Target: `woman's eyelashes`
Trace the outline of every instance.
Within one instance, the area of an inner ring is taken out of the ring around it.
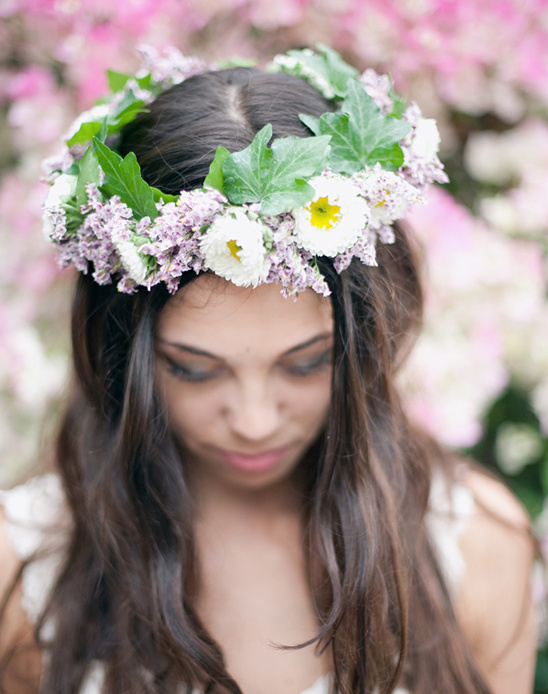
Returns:
[[[210,367],[202,364],[184,364],[174,360],[165,354],[161,354],[167,366],[168,372],[180,380],[188,382],[201,382],[213,379],[223,371],[221,366]]]
[[[292,376],[302,377],[314,375],[323,371],[331,366],[332,358],[331,348],[318,355],[304,359],[300,359],[299,361],[287,362],[282,363],[282,367],[286,373]]]
[[[226,373],[226,367],[220,364],[211,366],[198,363],[185,363],[173,359],[162,352],[161,356],[165,363],[169,373],[179,380],[197,383],[212,380],[220,377]],[[314,355],[310,357],[291,360],[282,360],[277,366],[283,373],[292,377],[303,377],[316,375],[330,367],[332,359],[331,348],[318,355]]]

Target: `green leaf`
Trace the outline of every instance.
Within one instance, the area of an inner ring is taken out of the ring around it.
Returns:
[[[116,92],[122,90],[126,84],[129,79],[131,79],[131,75],[114,71],[112,70],[107,70],[107,75],[109,87],[111,91]]]
[[[331,155],[330,164],[334,171],[349,174],[380,162],[384,169],[395,170],[403,163],[403,154],[398,143],[408,133],[410,125],[391,116],[383,117],[373,100],[356,81],[348,81],[348,94],[341,107],[342,113],[326,113],[320,117],[320,133],[331,136]]]
[[[137,83],[141,89],[151,89],[152,76],[150,73],[142,77],[137,78],[137,76],[135,79]]]
[[[87,183],[99,183],[100,177],[99,163],[93,146],[89,146],[79,163],[79,170],[75,196],[79,206],[87,203],[87,193],[85,187]]]
[[[134,216],[137,220],[147,216],[153,219],[159,214],[154,201],[154,195],[150,186],[142,179],[139,165],[135,155],[132,151],[123,159],[116,153],[111,150],[98,139],[94,137],[93,141],[99,163],[105,174],[105,180],[100,190],[109,196],[119,195],[122,202],[126,204],[133,210]]]
[[[261,207],[261,212],[266,215],[276,215],[293,208],[301,207],[314,198],[315,192],[313,188],[305,180],[296,180],[291,190],[274,190],[268,193],[263,197]]]
[[[548,448],[545,452],[544,458],[541,464],[541,479],[544,495],[548,497]]]
[[[406,99],[401,97],[391,90],[390,95],[393,101],[393,106],[392,111],[390,115],[396,118],[401,119],[405,111],[406,105]]]
[[[80,170],[79,164],[77,162],[73,162],[69,168],[62,172],[68,175],[78,175]]]
[[[242,151],[231,154],[225,161],[222,167],[225,193],[231,202],[238,204],[246,202],[259,202],[262,197],[263,188],[268,174],[272,152],[267,146],[272,136],[272,124],[267,124],[256,134],[251,144]]]
[[[218,190],[222,193],[224,192],[224,180],[222,168],[223,164],[230,155],[230,153],[225,147],[218,147],[215,153],[215,156],[210,166],[208,174],[204,182],[204,186],[214,188]]]
[[[107,137],[108,133],[107,119],[106,118],[101,122],[101,125],[100,129],[97,134],[92,140],[97,139],[102,143],[104,143]]]
[[[296,137],[279,138],[273,141],[272,148],[267,147],[272,135],[272,126],[268,124],[258,132],[250,146],[241,151],[230,155],[222,166],[225,194],[233,204],[260,202],[262,214],[277,215],[296,206],[300,206],[312,199],[314,192],[304,179],[308,179],[322,171],[327,166],[329,150],[329,137],[300,138]]]
[[[161,200],[166,203],[170,202],[174,202],[176,203],[179,199],[179,197],[174,195],[165,193],[155,187],[151,187],[155,202],[159,202]]]
[[[288,55],[303,63],[327,82],[337,97],[344,97],[347,92],[347,85],[350,80],[354,80],[358,77],[359,73],[354,67],[348,64],[343,60],[338,52],[323,44],[317,44],[317,48],[321,53],[312,53],[308,50],[292,50],[288,51]]]
[[[320,135],[320,118],[318,117],[306,114],[299,114],[299,118],[303,124],[307,126],[315,135]]]
[[[129,90],[120,103],[114,114],[111,115],[108,120],[108,134],[110,135],[118,132],[128,123],[133,121],[138,114],[146,111],[145,106],[145,102],[135,96],[132,90]]]
[[[63,204],[62,207],[64,209],[66,216],[66,227],[68,235],[74,235],[81,226],[84,221],[84,216],[81,212],[79,204],[75,204],[73,197],[69,202]]]
[[[219,69],[226,69],[238,67],[243,67],[248,68],[257,66],[258,59],[234,56],[229,59],[217,62],[216,64]]]
[[[109,87],[112,92],[117,92],[123,90],[129,80],[134,79],[141,89],[149,89],[151,85],[152,75],[149,73],[142,77],[135,77],[129,74],[117,72],[112,70],[107,70],[107,75]]]
[[[100,131],[102,123],[100,120],[96,122],[90,122],[82,123],[79,129],[66,143],[69,148],[73,147],[75,145],[84,145],[90,142],[95,135]]]
[[[359,71],[349,64],[344,61],[339,53],[327,45],[322,43],[317,43],[316,48],[324,54],[327,66],[327,73],[330,84],[335,87],[337,95],[342,96],[346,95],[348,81],[357,79],[359,76]]]

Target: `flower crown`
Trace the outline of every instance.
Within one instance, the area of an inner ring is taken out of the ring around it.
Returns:
[[[293,295],[309,287],[326,296],[330,291],[317,265],[317,257],[329,256],[340,274],[355,256],[366,265],[376,266],[375,242],[393,243],[392,223],[403,217],[412,205],[425,202],[422,193],[426,183],[447,181],[437,154],[439,136],[434,119],[423,119],[416,103],[408,106],[393,92],[390,77],[367,70],[361,75],[330,48],[319,45],[317,53],[300,49],[275,58],[266,70],[283,71],[305,79],[337,107],[319,118],[303,114],[299,117],[315,137],[284,137],[272,141],[272,125],[265,125],[244,150],[232,153],[222,147],[218,148],[203,187],[172,196],[145,183],[133,152],[122,158],[113,145],[121,129],[136,118],[159,93],[193,75],[217,68],[170,48],[161,55],[149,47],[139,48],[145,67],[135,76],[108,71],[110,95],[79,116],[71,127],[61,155],[44,163],[51,188],[44,205],[44,232],[57,248],[59,263],[87,273],[92,267],[93,277],[100,285],[116,281],[118,290],[129,293],[164,282],[172,294],[177,290],[181,275],[189,269],[197,273],[209,270],[241,287],[268,282],[280,283],[283,295]]]

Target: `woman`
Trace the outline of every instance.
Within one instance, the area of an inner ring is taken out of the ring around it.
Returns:
[[[47,229],[62,258],[81,269],[73,307],[74,386],[57,442],[57,473],[7,493],[1,534],[3,692],[33,692],[57,693],[224,692],[303,694],[373,692],[526,694],[531,688],[535,641],[528,582],[532,553],[525,512],[499,483],[458,461],[409,425],[394,388],[394,377],[420,321],[421,295],[413,246],[396,221],[419,196],[422,182],[442,177],[436,156],[418,145],[432,126],[408,109],[402,119],[389,85],[358,74],[327,48],[319,56],[297,51],[277,62],[286,70],[272,74],[241,68],[198,72],[144,106],[156,88],[153,75],[133,81],[120,76],[109,106],[85,114],[75,127],[46,206]],[[286,72],[304,75],[314,86]]]

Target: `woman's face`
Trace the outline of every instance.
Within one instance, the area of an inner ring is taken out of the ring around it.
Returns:
[[[160,314],[156,338],[158,384],[165,402],[171,427],[190,455],[193,473],[199,477],[234,486],[252,488],[265,487],[288,478],[305,452],[317,437],[325,422],[330,402],[333,340],[333,321],[330,301],[308,289],[295,300],[282,297],[278,284],[264,284],[254,289],[240,287],[212,275],[201,275],[170,300]]]

